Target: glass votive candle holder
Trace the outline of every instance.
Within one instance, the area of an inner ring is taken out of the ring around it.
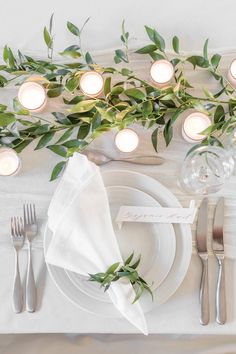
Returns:
[[[16,175],[19,171],[21,167],[21,161],[18,155],[13,149],[6,147],[0,147],[0,176],[11,176]]]

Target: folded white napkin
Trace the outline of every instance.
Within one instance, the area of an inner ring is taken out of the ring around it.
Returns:
[[[53,236],[46,255],[46,261],[52,264],[83,275],[93,274],[99,272],[104,272],[112,264],[116,262],[123,262],[112,225],[109,206],[106,192],[100,172],[98,167],[81,154],[75,153],[69,160],[67,167],[54,195],[49,207],[48,214],[49,228],[53,231]],[[124,317],[145,334],[148,334],[147,330],[147,326],[144,314],[138,301],[132,304],[135,294],[132,284],[124,282],[118,281],[111,284],[108,293],[115,307],[121,312]]]

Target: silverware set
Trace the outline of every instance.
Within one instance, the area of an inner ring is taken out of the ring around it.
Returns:
[[[16,313],[20,313],[23,308],[23,292],[20,275],[19,268],[18,254],[19,250],[23,247],[25,240],[27,240],[28,246],[28,261],[26,281],[26,310],[29,312],[34,312],[36,308],[36,289],[33,270],[32,263],[32,254],[31,249],[32,241],[37,234],[37,222],[35,208],[35,204],[25,204],[23,207],[23,217],[11,217],[11,236],[12,242],[15,252],[15,269],[13,289],[13,311]]]
[[[218,276],[217,280],[215,301],[216,307],[216,323],[223,325],[226,321],[226,307],[225,284],[224,255],[224,235],[223,231],[224,219],[224,199],[222,196],[219,200],[215,208],[212,235],[212,249],[217,261],[218,269]],[[203,325],[207,325],[210,319],[209,300],[208,270],[208,260],[209,254],[207,245],[208,223],[209,225],[208,212],[208,198],[204,198],[200,206],[197,223],[196,237],[198,254],[202,262],[202,275],[200,289],[200,303],[201,307],[200,322]]]

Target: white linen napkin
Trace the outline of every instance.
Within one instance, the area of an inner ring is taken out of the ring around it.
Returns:
[[[113,229],[107,195],[99,169],[96,165],[92,163],[83,155],[76,153],[70,159],[66,169],[49,206],[48,215],[48,224],[53,233],[53,236],[46,255],[46,261],[52,264],[80,274],[85,275],[106,271],[109,266],[116,262],[123,262]],[[134,290],[131,284],[118,281],[111,284],[108,293],[114,305],[121,313],[124,317],[146,335],[148,334],[145,317],[139,302],[132,303],[135,296]]]

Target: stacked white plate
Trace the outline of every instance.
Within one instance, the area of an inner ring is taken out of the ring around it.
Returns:
[[[151,284],[154,295],[154,302],[148,293],[144,295],[141,300],[141,304],[145,312],[151,311],[154,307],[163,303],[178,289],[184,278],[188,268],[192,251],[192,245],[191,230],[189,225],[179,224],[172,225],[168,224],[140,223],[124,223],[120,231],[115,221],[119,208],[123,205],[146,206],[181,207],[174,195],[156,180],[140,173],[119,170],[117,171],[108,171],[103,173],[104,183],[107,190],[114,230],[117,237],[123,258],[125,260],[133,251],[137,258],[141,254],[141,262],[139,268],[139,272],[146,281]],[[88,281],[88,278],[83,277],[75,273],[47,264],[49,272],[56,285],[63,294],[77,306],[89,312],[106,317],[121,317],[120,313],[115,309],[108,296],[96,283]],[[44,241],[45,254],[52,236],[51,232],[46,226]]]

